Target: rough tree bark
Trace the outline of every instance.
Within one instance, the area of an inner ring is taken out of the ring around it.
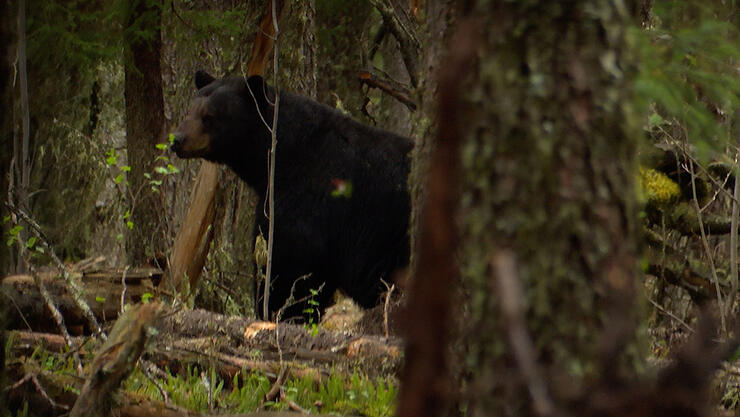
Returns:
[[[452,1],[444,1],[430,0],[421,6],[417,3],[416,13],[424,16],[419,34],[423,46],[419,60],[418,87],[415,91],[416,99],[419,109],[412,114],[412,130],[411,135],[415,140],[415,146],[413,151],[411,171],[409,177],[409,185],[412,203],[412,211],[410,221],[411,255],[411,270],[415,270],[417,247],[416,239],[419,232],[419,212],[425,198],[426,182],[426,176],[428,172],[428,166],[434,146],[434,128],[436,124],[435,110],[436,106],[437,80],[436,76],[445,62],[446,48],[445,41],[453,26],[456,18]]]
[[[128,234],[126,242],[127,256],[131,265],[141,265],[159,253],[163,253],[169,242],[164,229],[165,222],[159,217],[164,211],[164,205],[160,193],[153,192],[145,175],[154,173],[155,144],[165,142],[165,124],[161,64],[161,3],[142,0],[132,2],[126,26],[125,38],[128,51],[125,73],[125,98],[126,132],[128,163],[131,169],[128,179],[130,193],[131,217],[133,228]]]
[[[449,54],[445,68],[441,71],[438,97],[436,148],[432,155],[429,174],[426,182],[427,196],[421,215],[420,234],[418,244],[418,264],[411,288],[406,319],[411,325],[407,326],[406,362],[402,379],[403,387],[397,415],[409,417],[418,416],[444,415],[449,406],[450,388],[450,378],[447,362],[449,354],[448,346],[451,327],[454,297],[449,289],[459,282],[459,270],[456,264],[457,230],[455,222],[455,213],[458,199],[459,170],[460,127],[458,75],[466,70],[474,54],[476,27],[468,22],[463,22],[458,35],[453,42],[455,50]]]
[[[469,392],[461,398],[470,415],[521,416],[543,414],[535,408],[534,388],[526,378],[513,332],[529,334],[534,347],[533,358],[547,375],[573,382],[552,387],[574,386],[596,372],[617,373],[630,367],[615,357],[609,369],[599,369],[600,344],[607,336],[613,340],[634,340],[631,303],[636,267],[636,208],[633,189],[635,146],[639,133],[635,131],[630,104],[630,60],[626,52],[625,27],[629,11],[621,2],[605,1],[541,2],[478,1],[471,15],[478,17],[482,35],[476,62],[459,75],[464,96],[462,107],[464,144],[461,155],[464,174],[460,203],[461,265],[467,303],[463,316],[467,332],[464,372]],[[503,319],[498,282],[505,278],[522,287],[526,328],[511,332],[512,321]],[[492,264],[492,260],[513,260],[515,268],[501,267],[510,261]],[[617,304],[623,311],[612,311]]]

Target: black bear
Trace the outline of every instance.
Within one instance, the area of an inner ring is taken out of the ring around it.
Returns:
[[[269,311],[273,313],[285,305],[292,290],[296,300],[307,298],[313,290],[323,287],[312,299],[318,303],[320,312],[331,303],[334,291],[339,288],[365,309],[376,305],[385,287],[381,280],[390,281],[394,272],[406,266],[409,258],[409,242],[408,231],[410,204],[407,184],[409,157],[413,144],[409,138],[362,124],[329,107],[299,95],[280,92],[275,170],[275,231]],[[265,203],[268,185],[268,170],[275,92],[260,76],[217,78],[199,70],[195,75],[197,95],[188,114],[177,130],[171,149],[181,158],[202,158],[227,165],[259,195],[256,215],[257,229],[267,235],[268,225]],[[301,316],[307,305],[299,303],[284,310],[283,317]],[[256,309],[261,316],[262,300],[257,298]]]

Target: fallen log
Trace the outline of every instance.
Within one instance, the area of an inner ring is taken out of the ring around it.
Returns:
[[[84,299],[91,308],[95,316],[101,321],[116,320],[121,309],[122,295],[124,303],[131,304],[139,302],[147,293],[153,294],[157,283],[161,280],[162,271],[155,268],[113,268],[89,270],[84,272],[71,271],[72,279],[80,281]],[[6,302],[11,306],[8,310],[7,329],[22,329],[45,332],[57,332],[57,326],[46,309],[39,290],[30,275],[14,275],[3,278],[0,287]],[[70,332],[77,335],[90,333],[89,323],[70,294],[65,281],[60,278],[57,269],[47,269],[39,272],[39,277],[44,283],[61,313]]]

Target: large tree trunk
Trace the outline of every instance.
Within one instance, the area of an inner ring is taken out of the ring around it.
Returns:
[[[463,95],[463,179],[460,212],[461,270],[466,292],[467,354],[462,362],[470,391],[467,407],[469,415],[523,416],[536,414],[537,401],[530,396],[537,384],[525,371],[522,349],[510,334],[517,333],[531,336],[532,356],[546,376],[558,376],[576,384],[597,372],[615,372],[616,368],[600,369],[601,343],[608,332],[614,343],[634,340],[631,296],[636,275],[635,240],[636,207],[633,189],[635,145],[638,135],[631,120],[629,73],[631,66],[625,51],[625,22],[628,11],[617,2],[556,2],[543,0],[523,2],[495,1],[474,5],[472,14],[479,18],[478,61],[460,76]],[[524,300],[509,300],[500,288],[508,280],[522,287]],[[516,330],[509,314],[518,309],[504,304],[510,301],[521,303],[526,323]]]
[[[145,175],[154,172],[155,144],[165,141],[164,135],[165,123],[161,68],[160,64],[161,46],[161,4],[152,4],[148,1],[140,0],[132,3],[132,9],[127,23],[126,42],[129,51],[125,74],[125,99],[128,163],[132,168],[128,179],[131,202],[131,217],[133,227],[128,234],[126,244],[129,262],[134,265],[139,265],[163,251],[169,242],[164,231],[165,222],[158,216],[164,213],[161,192],[153,192]],[[141,36],[142,30],[151,36]]]

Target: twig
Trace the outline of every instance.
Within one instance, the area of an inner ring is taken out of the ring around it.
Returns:
[[[5,291],[0,291],[0,292],[8,298],[15,308],[18,313],[20,317],[27,327],[29,331],[32,331],[32,328],[28,322],[25,317],[25,315],[14,299],[8,295]]]
[[[175,6],[175,2],[174,1],[170,3],[171,5],[171,9],[174,15],[187,27],[191,29],[195,29],[191,24],[184,20],[181,16],[177,11]]]
[[[371,47],[368,54],[368,61],[372,61],[387,33],[388,32],[386,24],[381,24],[380,28],[379,28],[374,37],[371,43]]]
[[[9,201],[4,202],[8,208],[30,226],[61,273],[68,287],[71,296],[78,308],[80,308],[95,334],[105,340],[106,336],[102,328],[96,318],[92,310],[82,296],[82,291],[74,281],[65,265],[61,261],[56,254],[49,240],[43,232],[41,228],[29,215]]]
[[[297,283],[310,277],[310,273],[300,277],[294,281],[288,297],[283,305],[276,314],[275,319],[275,337],[276,347],[278,352],[279,361],[282,369],[283,357],[283,353],[280,345],[279,332],[280,327],[279,324],[283,313],[287,308],[305,301],[311,298],[313,293],[296,300],[294,294]],[[319,287],[317,291],[318,292],[322,291],[325,283],[322,283]]]
[[[269,203],[268,252],[263,299],[264,303],[263,308],[263,317],[269,318],[269,307],[270,285],[272,274],[272,259],[274,243],[275,205],[274,199],[275,189],[275,166],[277,138],[277,127],[280,99],[280,95],[278,79],[278,65],[279,33],[277,13],[277,0],[272,0],[272,11],[274,32],[273,59],[273,78],[275,99],[271,133],[271,143],[269,167],[268,199]]]
[[[694,333],[694,329],[677,316],[664,308],[655,301],[648,297],[648,301],[656,308],[661,312],[667,315],[678,322],[680,324],[687,329],[690,333]]]
[[[261,111],[258,101],[254,93],[249,84],[247,77],[245,75],[245,84],[255,104],[255,107],[258,114],[260,118],[264,125],[271,134],[272,132],[272,128],[267,122],[264,117],[264,116]]]
[[[126,276],[129,269],[129,265],[127,265],[124,270],[122,274],[121,282],[122,288],[120,300],[120,314],[124,314],[125,300],[127,290],[126,281]]]
[[[414,111],[417,107],[415,102],[411,98],[411,93],[408,89],[392,80],[388,79],[384,79],[368,71],[360,71],[359,76],[360,83],[382,90],[406,106],[409,110]]]
[[[83,376],[83,371],[82,362],[77,352],[78,347],[73,342],[64,322],[64,319],[61,313],[54,303],[52,297],[39,275],[35,267],[25,256],[24,260],[31,273],[34,281],[38,288],[40,293],[52,315],[56,323],[58,328],[71,352],[75,361],[78,376]],[[22,246],[19,241],[19,246]]]
[[[418,56],[420,48],[420,43],[411,29],[403,22],[398,17],[393,5],[386,0],[370,0],[370,2],[378,11],[381,14],[384,24],[397,40],[402,57],[408,73],[411,84],[415,87],[418,85]]]
[[[662,127],[658,128],[672,141],[664,140],[665,143],[670,146],[677,146],[682,152],[684,157],[695,164],[699,169],[715,186],[719,191],[732,200],[738,203],[738,200],[724,188],[722,184],[713,176],[690,154],[688,149],[686,149],[685,145],[676,139]],[[681,166],[685,171],[689,172],[688,168],[685,164],[681,164]]]
[[[301,407],[296,403],[288,398],[287,397],[283,389],[280,389],[280,399],[281,401],[286,403],[291,410],[304,414],[309,414],[311,413],[307,410]]]
[[[27,373],[22,379],[15,383],[11,386],[6,387],[3,391],[10,391],[14,390],[18,388],[28,381],[32,382],[36,389],[42,396],[52,407],[65,410],[69,410],[69,407],[63,404],[60,404],[56,402],[48,395],[46,391],[41,385],[36,375],[31,373]]]
[[[390,333],[389,330],[389,307],[391,296],[395,288],[395,284],[388,285],[384,280],[381,280],[387,289],[386,294],[384,305],[384,335],[387,339]]]
[[[282,390],[282,385],[285,381],[288,374],[288,367],[281,367],[280,372],[271,388],[265,395],[264,401],[268,402],[269,401],[273,401]]]
[[[554,406],[545,383],[537,366],[534,346],[527,330],[523,303],[524,297],[518,278],[517,268],[513,253],[506,251],[497,251],[491,258],[491,264],[495,282],[500,293],[499,299],[510,345],[519,368],[532,398],[535,412],[540,416],[551,416],[554,412]]]
[[[697,196],[694,166],[693,160],[689,160],[691,172],[691,183],[693,196],[693,200],[701,233],[701,240],[707,256],[716,290],[717,298],[717,302],[719,307],[720,313],[721,326],[723,335],[727,335],[727,331],[725,315],[725,308],[722,299],[722,294],[711,250],[708,242],[703,223],[701,211],[699,205]]]
[[[166,389],[162,385],[159,380],[156,379],[153,374],[157,374],[161,377],[166,378],[167,374],[160,369],[154,364],[144,359],[140,358],[138,363],[142,372],[146,378],[156,386],[163,398],[163,401],[167,404],[171,403]]]

